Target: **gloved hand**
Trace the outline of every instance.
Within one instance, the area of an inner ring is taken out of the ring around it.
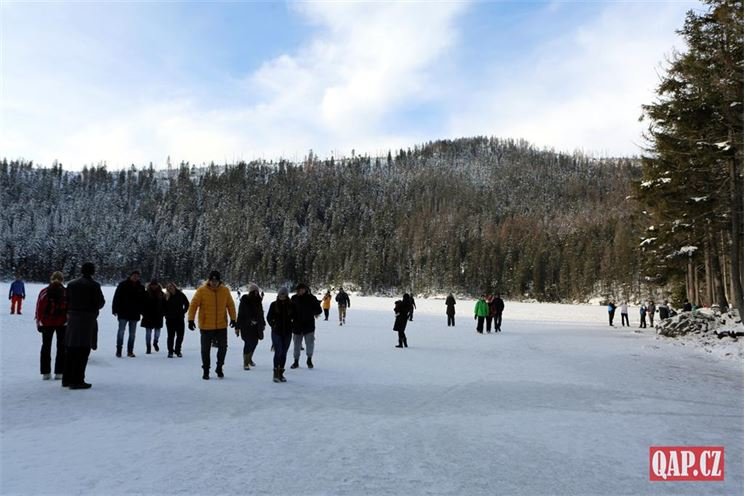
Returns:
[[[236,324],[237,325],[235,321],[233,320],[231,320],[229,326],[232,328],[236,328]]]
[[[477,316],[475,314],[474,316],[474,320],[477,320]]]
[[[194,331],[196,328],[195,322],[193,320],[189,320],[188,324],[188,328],[192,331]]]
[[[37,331],[41,333],[42,331],[42,326],[38,324],[37,325]]]
[[[240,336],[240,331],[237,327],[235,330],[235,334],[237,338],[238,337]]]

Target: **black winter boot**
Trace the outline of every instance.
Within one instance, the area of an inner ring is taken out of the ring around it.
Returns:
[[[308,368],[311,369],[314,367],[311,357],[308,357],[306,363]]]
[[[116,357],[121,358],[122,356],[122,347],[117,347],[116,353]]]
[[[218,366],[216,369],[216,373],[219,379],[220,377],[220,379],[224,378],[224,375],[222,366]]]
[[[273,371],[273,382],[278,383],[280,382],[279,369],[280,368],[274,368]]]
[[[278,375],[280,382],[287,382],[286,378],[284,376],[284,368],[279,368],[278,371]]]
[[[298,360],[295,360],[292,364],[290,368],[293,369],[295,369],[299,367],[299,363]]]
[[[209,370],[205,368],[204,370],[203,368],[203,374],[202,378],[205,380],[209,380],[210,379],[209,374]]]

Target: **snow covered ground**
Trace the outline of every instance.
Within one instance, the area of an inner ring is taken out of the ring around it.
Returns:
[[[28,285],[23,316],[9,316],[7,307],[0,311],[1,399],[0,494],[294,494],[301,495],[430,494],[484,495],[722,494],[743,494],[743,359],[711,354],[694,347],[673,345],[649,332],[608,327],[605,307],[508,303],[501,335],[475,334],[471,302],[458,302],[455,328],[446,327],[444,300],[417,300],[417,310],[408,330],[410,349],[394,349],[392,298],[353,297],[346,327],[337,326],[335,307],[329,322],[318,321],[315,369],[287,370],[288,384],[272,383],[270,342],[261,341],[252,371],[241,370],[242,342],[231,333],[224,380],[202,381],[197,334],[187,332],[183,359],[166,359],[164,335],[160,354],[144,355],[144,330],[138,329],[136,359],[114,358],[116,324],[109,311],[114,288],[106,287],[107,305],[100,318],[99,349],[92,354],[87,373],[92,390],[70,392],[57,381],[42,381],[37,365],[41,336],[35,331],[32,308],[41,285]],[[725,449],[725,483],[649,482],[648,450],[651,445],[723,445]],[[265,309],[275,295],[266,294]]]

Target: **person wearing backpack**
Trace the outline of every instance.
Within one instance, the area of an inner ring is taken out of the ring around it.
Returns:
[[[40,291],[37,301],[35,317],[37,329],[42,334],[42,343],[40,355],[40,372],[44,380],[51,380],[51,354],[52,342],[55,334],[57,335],[54,371],[54,379],[59,380],[63,378],[65,355],[65,337],[67,317],[67,298],[66,289],[63,284],[64,278],[62,273],[58,271],[51,274],[50,285]]]
[[[350,299],[348,295],[341,286],[338,293],[336,296],[337,306],[338,304],[339,324],[340,326],[345,324],[346,316],[346,311],[350,306]]]

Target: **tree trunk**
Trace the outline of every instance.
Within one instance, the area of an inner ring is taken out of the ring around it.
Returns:
[[[730,195],[731,217],[731,236],[730,255],[732,267],[731,274],[731,284],[733,292],[732,299],[735,306],[738,310],[741,320],[743,316],[743,274],[742,259],[743,255],[742,240],[743,236],[742,225],[742,218],[740,210],[743,208],[742,181],[738,173],[739,157],[739,153],[735,152],[730,163]],[[733,135],[730,129],[730,140]]]

